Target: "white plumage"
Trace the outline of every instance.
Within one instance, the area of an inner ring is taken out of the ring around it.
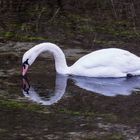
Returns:
[[[73,66],[68,67],[66,61],[65,56],[61,49],[56,45],[52,43],[42,43],[35,46],[26,52],[23,57],[22,62],[23,64],[28,58],[28,62],[30,66],[31,65],[39,54],[45,51],[48,51],[53,54],[55,61],[55,66],[57,73],[67,75],[74,75],[92,77],[125,77],[129,74],[134,75],[140,75],[140,58],[137,56],[133,54],[128,51],[116,48],[111,48],[98,50],[88,54],[82,57],[72,65]],[[23,76],[25,73],[23,68],[23,70]]]

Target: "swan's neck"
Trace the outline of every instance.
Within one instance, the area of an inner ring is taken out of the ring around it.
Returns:
[[[57,73],[64,74],[68,74],[69,72],[69,67],[67,65],[65,56],[63,52],[57,45],[50,43],[41,43],[43,44],[36,45],[36,50],[37,56],[43,52],[49,51],[47,52],[49,52],[54,56],[55,62],[55,68]]]

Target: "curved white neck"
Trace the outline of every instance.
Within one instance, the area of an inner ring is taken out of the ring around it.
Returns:
[[[38,45],[37,45],[31,49],[34,49],[35,55],[36,53],[36,57],[43,52],[47,51],[51,53],[54,57],[55,61],[55,64],[56,72],[62,74],[68,74],[69,72],[69,67],[67,65],[65,56],[61,49],[56,45],[51,43],[42,43]]]

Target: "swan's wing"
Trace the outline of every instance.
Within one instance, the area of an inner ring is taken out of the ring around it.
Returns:
[[[118,49],[114,48],[109,48],[111,49],[104,49],[93,52],[82,57],[76,62],[74,63],[73,67],[77,67],[82,68],[82,67],[86,69],[91,69],[97,67],[110,67],[118,69],[125,72],[126,71],[132,71],[136,70],[140,68],[140,58],[137,56],[125,50]]]

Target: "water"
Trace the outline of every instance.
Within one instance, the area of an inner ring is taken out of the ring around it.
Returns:
[[[85,77],[71,76],[67,76],[56,74],[55,80],[54,91],[47,91],[41,86],[44,85],[45,88],[45,83],[47,86],[47,81],[43,80],[42,84],[41,81],[36,85],[35,83],[34,87],[30,85],[30,83],[27,77],[25,77],[21,80],[23,80],[23,95],[28,98],[34,102],[44,105],[52,105],[58,102],[65,94],[67,86],[67,82],[69,87],[68,79],[69,81],[69,79],[77,86],[73,87],[76,88],[80,87],[80,88],[90,92],[93,92],[93,94],[100,94],[106,96],[113,97],[119,95],[130,95],[134,92],[139,92],[140,88],[140,77],[126,78],[117,78],[119,79],[113,78],[93,78]],[[42,97],[38,94],[44,92],[42,91],[36,91],[36,86],[38,90],[42,88],[47,93],[44,93],[45,96],[49,96],[47,97]],[[49,79],[52,78],[51,76]]]
[[[4,46],[0,47],[1,52],[0,55],[0,63],[1,67],[0,72],[0,140],[11,140],[22,139],[31,140],[62,139],[66,140],[70,139],[74,140],[89,139],[111,139],[116,140],[120,139],[129,140],[140,140],[140,83],[140,77],[134,77],[129,79],[123,78],[118,79],[106,78],[107,79],[99,78],[89,78],[73,76],[68,76],[56,75],[54,67],[54,63],[51,56],[44,54],[32,65],[28,74],[27,79],[23,79],[20,75],[20,64],[22,55],[25,50],[24,46],[33,46],[29,43],[22,44],[19,48],[18,42],[8,47]],[[75,62],[80,57],[89,52],[81,49],[71,49],[67,48],[65,51],[69,65]],[[72,53],[68,53],[70,49]]]

